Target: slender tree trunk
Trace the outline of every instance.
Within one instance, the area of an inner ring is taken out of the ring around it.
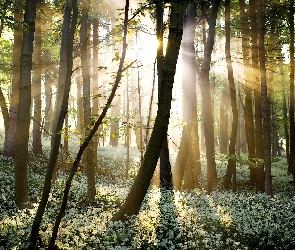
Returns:
[[[0,86],[0,105],[3,118],[5,133],[4,145],[6,145],[6,141],[8,132],[9,122],[9,114],[7,104],[5,98],[5,97],[1,88]],[[1,39],[3,28],[3,16],[0,21],[0,37]]]
[[[52,123],[52,128],[51,128],[53,136],[56,132],[56,130],[62,104],[65,85],[66,79],[68,58],[67,57],[67,50],[65,49],[61,49],[60,52],[60,59],[58,76],[57,91],[56,101],[55,102],[54,119]],[[71,18],[70,15],[71,15],[71,11],[65,11],[64,14],[64,20],[62,30],[69,30]],[[66,48],[69,41],[68,34],[69,36],[68,32],[63,32],[61,38],[61,48]],[[65,8],[68,8],[71,4],[72,3],[68,3]],[[54,138],[52,138],[52,143],[53,145]],[[62,129],[61,130],[57,132],[61,132]]]
[[[90,90],[90,65],[89,40],[89,30],[90,26],[88,22],[89,14],[88,16],[89,8],[89,0],[83,2],[82,7],[82,15],[80,35],[81,45],[81,63],[83,82],[83,97],[84,119],[84,123],[85,137],[87,137],[91,128],[91,113]],[[93,142],[91,142],[91,146],[87,147],[85,154],[86,162],[87,184],[87,199],[88,203],[93,204],[95,200],[96,189],[95,184],[96,169],[94,163]]]
[[[0,102],[1,110],[4,122],[5,134],[4,145],[6,145],[7,136],[9,127],[9,115],[8,108],[6,102],[5,97],[1,88],[0,86]]]
[[[214,140],[213,117],[213,112],[211,100],[209,75],[211,60],[211,56],[213,48],[215,35],[215,28],[218,9],[220,4],[220,0],[213,0],[212,6],[209,18],[209,34],[205,45],[204,54],[204,58],[200,73],[200,86],[202,97],[202,112],[204,127],[205,144],[206,148],[207,168],[207,190],[210,194],[217,183],[217,174],[215,158]]]
[[[265,192],[265,185],[264,164],[260,161],[264,161],[263,145],[263,139],[262,118],[262,114],[261,91],[261,87],[259,81],[260,77],[259,64],[259,60],[258,37],[257,19],[256,12],[256,0],[250,0],[249,5],[250,3],[250,17],[251,25],[252,57],[252,83],[254,87],[255,112],[255,138],[256,158],[261,162],[258,162],[255,170],[256,174],[256,190],[261,192]]]
[[[163,64],[161,85],[159,98],[157,115],[152,133],[146,151],[142,164],[132,186],[125,202],[117,213],[113,216],[112,221],[126,221],[128,216],[138,213],[149,186],[154,173],[163,143],[167,136],[167,132],[169,121],[172,96],[172,91],[178,56],[181,42],[183,25],[183,14],[177,3],[172,3],[170,17],[169,33],[165,61]]]
[[[127,33],[128,15],[129,5],[129,0],[126,0],[125,10],[124,27],[123,46],[122,55],[120,61],[119,66],[116,77],[115,82],[110,95],[104,108],[103,109],[101,114],[96,121],[93,127],[84,141],[80,147],[70,173],[66,182],[66,185],[64,190],[64,194],[61,207],[56,219],[51,238],[48,250],[55,249],[55,241],[57,236],[60,223],[66,209],[67,205],[68,197],[72,181],[75,174],[77,170],[79,162],[80,162],[84,151],[89,145],[93,137],[97,131],[102,122],[105,117],[115,95],[117,89],[119,85],[123,71],[124,71],[123,66],[126,54],[127,45],[126,41]]]
[[[23,30],[23,38],[21,54],[20,81],[18,114],[16,131],[15,138],[16,143],[15,148],[14,170],[15,176],[15,184],[16,202],[18,207],[23,207],[28,201],[27,167],[28,161],[28,146],[30,122],[31,94],[31,81],[32,59],[35,26],[36,6],[36,0],[26,0],[26,5],[25,10],[24,21],[28,28]]]
[[[236,91],[233,74],[233,70],[231,56],[230,47],[231,43],[230,42],[230,23],[231,25],[230,18],[230,0],[225,0],[225,23],[226,41],[225,48],[226,60],[228,72],[228,77],[230,92],[230,96],[232,112],[232,130],[230,139],[229,152],[229,156],[227,169],[226,176],[224,180],[224,185],[226,189],[229,189],[230,185],[232,185],[232,191],[236,192],[236,180],[235,182],[236,176],[235,177],[236,169],[236,164],[235,153],[236,155],[235,149],[237,136],[238,126],[238,110],[236,96]]]
[[[61,140],[61,133],[58,132],[62,130],[65,117],[67,113],[68,105],[69,94],[71,85],[72,67],[73,62],[72,57],[74,34],[76,29],[77,17],[77,4],[76,0],[72,0],[72,2],[67,2],[64,8],[64,17],[62,33],[62,41],[64,41],[65,37],[69,39],[67,43],[61,43],[61,51],[66,52],[66,57],[69,59],[65,61],[68,63],[65,66],[66,72],[59,72],[63,74],[66,73],[66,77],[62,79],[65,81],[64,86],[65,86],[62,101],[62,105],[60,110],[60,114],[56,124],[55,134],[54,134],[48,166],[44,182],[42,196],[34,219],[31,232],[30,239],[30,245],[28,249],[33,250],[37,249],[37,239],[39,234],[39,230],[42,219],[48,200],[50,192],[51,186],[51,182],[54,170],[58,156],[59,147]],[[72,9],[73,11],[72,18],[71,15]],[[61,57],[60,60],[64,60]]]
[[[290,105],[289,109],[290,131],[290,143],[289,164],[289,169],[293,175],[293,180],[294,186],[295,188],[295,170],[294,172],[295,166],[295,129],[294,108],[295,107],[294,100],[295,96],[294,91],[294,74],[295,70],[294,57],[294,0],[290,0],[289,17],[289,23],[290,43],[289,47],[290,55],[290,77],[289,75],[290,81]]]
[[[228,140],[229,138],[228,133],[229,135],[228,128],[229,119],[228,114],[228,105],[229,93],[227,83],[226,85],[224,80],[223,87],[221,100],[220,109],[220,122],[219,120],[220,128],[219,136],[220,140],[220,153],[225,154],[229,153],[228,152]]]
[[[83,119],[84,113],[83,115],[83,110],[82,93],[81,95],[82,88],[80,76],[76,76],[75,80],[77,85],[77,101],[78,115],[77,120],[78,118],[78,126],[80,134],[82,134],[84,133],[83,126]]]
[[[247,17],[245,11],[246,6],[244,0],[239,0],[242,30],[242,49],[243,55],[244,77],[244,81],[245,103],[245,107],[244,111],[245,119],[245,123],[246,137],[248,149],[248,157],[249,161],[253,163],[253,161],[256,155],[255,148],[254,120],[252,100],[253,86],[253,77],[252,80],[249,74],[250,62],[249,63],[250,57],[248,47],[249,42],[249,38],[247,32],[249,28]],[[250,165],[250,182],[253,187],[256,183],[256,173],[255,168]]]
[[[45,106],[44,125],[44,129],[43,136],[48,137],[50,130],[52,118],[52,111],[51,113],[52,107],[52,87],[49,74],[45,73],[45,80],[44,84],[45,92]]]
[[[39,155],[43,154],[42,149],[42,144],[41,139],[42,135],[41,120],[41,111],[42,107],[41,96],[41,74],[42,70],[41,59],[41,12],[40,14],[41,8],[41,4],[38,0],[37,4],[36,21],[35,39],[34,52],[35,65],[33,77],[34,85],[33,84],[34,102],[34,110],[33,133],[33,150],[34,154]]]
[[[93,60],[92,64],[93,64],[92,68],[93,74],[92,78],[93,86],[93,93],[94,97],[93,102],[93,109],[92,113],[95,118],[98,116],[99,104],[99,95],[98,97],[99,92],[98,71],[98,65],[99,67],[98,60],[99,44],[98,31],[99,21],[97,17],[94,17],[92,31],[93,29]],[[96,135],[93,140],[94,161],[94,166],[98,167],[97,166],[97,153],[99,141],[99,137],[100,136]]]
[[[14,157],[15,134],[16,130],[17,119],[19,99],[19,94],[20,72],[20,64],[22,37],[23,30],[22,25],[18,25],[18,27],[14,29],[13,55],[13,67],[12,86],[12,90],[10,99],[9,116],[9,124],[6,141],[4,151],[4,155],[10,157]],[[22,21],[22,18],[21,14],[16,12],[14,15],[15,21]],[[22,1],[20,5],[22,6]]]
[[[286,96],[286,86],[283,68],[283,63],[281,60],[280,65],[281,74],[282,88],[282,105],[284,130],[286,142],[286,156],[288,164],[288,173],[291,174],[292,172],[289,168],[290,164],[289,163],[289,156],[290,140],[288,122],[288,112]]]
[[[261,92],[262,106],[263,128],[263,148],[264,154],[265,176],[265,190],[268,195],[272,195],[272,187],[271,166],[271,150],[270,145],[271,147],[270,128],[270,106],[268,98],[268,86],[266,80],[265,52],[264,41],[265,28],[264,23],[265,22],[264,17],[264,8],[262,0],[256,0],[257,5],[258,25],[259,49],[260,53],[259,54],[260,61],[261,83]]]

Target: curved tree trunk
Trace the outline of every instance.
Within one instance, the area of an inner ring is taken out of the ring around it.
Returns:
[[[157,115],[152,133],[141,166],[132,186],[125,202],[117,213],[113,216],[112,221],[126,221],[129,215],[137,214],[139,211],[143,200],[149,187],[151,179],[152,179],[164,141],[167,137],[167,133],[169,121],[172,96],[172,91],[178,56],[182,37],[183,21],[183,16],[182,11],[176,3],[172,3],[170,17],[170,21],[168,41],[165,60],[163,64],[161,85],[159,97]]]
[[[50,192],[52,178],[56,163],[58,155],[59,148],[61,141],[61,133],[59,133],[62,129],[65,117],[67,113],[68,108],[68,104],[69,94],[71,85],[72,67],[73,62],[72,59],[72,55],[74,35],[76,29],[77,17],[77,4],[76,0],[74,0],[70,3],[73,5],[66,4],[64,8],[64,17],[62,35],[62,41],[68,40],[68,42],[61,42],[61,51],[66,53],[66,59],[67,57],[66,64],[64,70],[67,69],[65,72],[59,72],[62,74],[66,74],[66,78],[59,78],[59,81],[64,80],[63,86],[66,86],[63,90],[62,105],[60,108],[60,112],[59,117],[57,120],[54,136],[52,140],[52,144],[49,161],[44,183],[42,195],[33,223],[30,238],[30,244],[28,249],[34,250],[38,247],[36,245],[40,226],[42,219],[48,200]],[[71,13],[73,9],[73,14],[71,19]],[[60,60],[64,60],[64,58],[60,58]]]
[[[161,88],[162,76],[163,63],[165,58],[163,52],[163,35],[164,31],[163,22],[163,16],[164,12],[163,5],[164,5],[163,1],[160,1],[156,7],[156,18],[157,28],[156,26],[157,39],[159,43],[159,45],[157,49],[157,57],[156,55],[157,62],[158,84],[158,91]],[[166,138],[163,142],[163,145],[160,154],[160,186],[164,188],[168,188],[168,189],[172,188],[172,180],[171,165],[169,157],[169,151],[167,137]],[[160,99],[160,90],[158,93],[158,99]]]
[[[66,182],[66,185],[64,190],[64,194],[61,207],[56,219],[55,224],[53,229],[49,247],[48,249],[55,249],[55,242],[57,235],[60,223],[66,209],[67,205],[68,197],[72,181],[75,174],[77,170],[79,162],[80,162],[84,151],[89,145],[93,137],[97,131],[102,122],[105,117],[115,95],[117,89],[121,80],[121,77],[124,70],[123,66],[126,54],[127,46],[126,40],[127,34],[128,15],[129,5],[129,0],[126,0],[124,26],[123,47],[122,54],[119,65],[115,81],[110,95],[103,109],[101,114],[96,121],[93,127],[84,141],[80,147],[75,160],[72,167],[71,171]]]

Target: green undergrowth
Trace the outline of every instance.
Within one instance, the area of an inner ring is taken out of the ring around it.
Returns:
[[[131,151],[129,177],[125,177],[126,159],[126,149],[122,147],[115,148],[105,147],[99,149],[98,158],[96,205],[91,207],[85,203],[85,199],[87,191],[87,182],[85,173],[79,169],[73,181],[67,210],[61,224],[56,244],[58,249],[232,249],[295,249],[295,203],[294,192],[290,183],[291,177],[287,175],[287,165],[285,159],[276,158],[273,164],[273,174],[274,196],[270,197],[264,194],[255,192],[247,186],[250,171],[241,158],[237,167],[237,174],[238,192],[234,193],[222,190],[220,185],[219,190],[215,191],[209,195],[202,188],[189,191],[169,191],[161,189],[155,186],[151,186],[146,196],[140,212],[137,216],[132,216],[126,223],[116,222],[110,223],[111,216],[120,208],[126,197],[138,170],[140,160],[136,149]],[[26,249],[33,219],[37,209],[45,174],[48,152],[42,157],[37,157],[30,153],[29,173],[28,177],[30,199],[33,209],[18,209],[15,204],[13,187],[14,183],[13,164],[11,159],[0,156],[0,249]],[[39,249],[44,249],[49,242],[56,215],[60,206],[67,173],[59,171],[51,192],[50,199],[41,225]],[[223,176],[227,167],[221,155],[217,160],[218,166],[218,176]],[[201,187],[205,186],[206,173],[204,168]]]

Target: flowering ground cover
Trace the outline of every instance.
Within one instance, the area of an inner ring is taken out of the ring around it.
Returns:
[[[105,147],[99,149],[97,185],[96,206],[86,206],[85,201],[87,189],[86,175],[80,169],[73,182],[66,214],[61,224],[57,242],[58,249],[229,249],[295,249],[295,201],[293,188],[289,182],[291,177],[287,175],[287,165],[285,159],[276,159],[273,164],[274,186],[275,193],[273,197],[269,197],[264,194],[256,193],[245,186],[248,180],[248,170],[241,159],[237,171],[237,181],[241,187],[237,193],[225,192],[221,188],[209,195],[201,189],[179,192],[162,190],[155,186],[151,186],[138,216],[131,217],[128,222],[124,223],[119,222],[111,223],[110,219],[123,202],[128,192],[139,165],[139,159],[136,150],[132,150],[130,174],[129,178],[122,177],[125,170],[125,159],[126,151],[124,147],[113,148]],[[33,209],[18,210],[14,201],[13,182],[13,165],[11,159],[0,156],[0,249],[26,249],[32,223],[39,201],[46,168],[46,161],[31,155],[29,170],[29,178],[30,196]],[[61,203],[62,194],[67,174],[60,171],[54,184],[49,203],[41,226],[39,247],[44,250],[50,238],[56,214]],[[218,166],[219,177],[223,175],[225,166],[220,159]]]

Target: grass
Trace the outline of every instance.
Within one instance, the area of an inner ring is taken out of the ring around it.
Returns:
[[[201,189],[196,189],[189,192],[181,192],[162,190],[155,186],[151,186],[146,196],[140,212],[137,216],[132,216],[127,223],[116,222],[111,224],[110,219],[124,201],[138,169],[140,160],[136,150],[132,150],[130,175],[128,179],[124,177],[126,156],[126,151],[124,147],[113,148],[109,147],[104,147],[99,149],[97,185],[97,192],[96,196],[97,206],[87,206],[84,202],[87,190],[87,182],[85,174],[81,171],[75,176],[70,194],[68,208],[61,224],[57,241],[57,249],[230,249],[295,249],[295,201],[293,188],[289,182],[291,177],[287,175],[287,165],[284,158],[278,159],[273,163],[274,187],[274,196],[270,197],[244,188],[249,178],[248,169],[241,158],[237,170],[237,180],[240,187],[237,193],[227,192],[221,189],[209,195]],[[29,190],[31,202],[34,208],[18,210],[14,201],[13,174],[13,164],[11,159],[0,156],[0,249],[26,249],[32,223],[39,201],[46,168],[46,161],[31,154],[29,168]],[[62,194],[67,174],[60,171],[54,184],[48,205],[41,226],[39,248],[44,250],[49,241],[56,214],[61,203]],[[219,176],[223,176],[225,169],[225,162],[221,155],[218,159],[218,170]]]

